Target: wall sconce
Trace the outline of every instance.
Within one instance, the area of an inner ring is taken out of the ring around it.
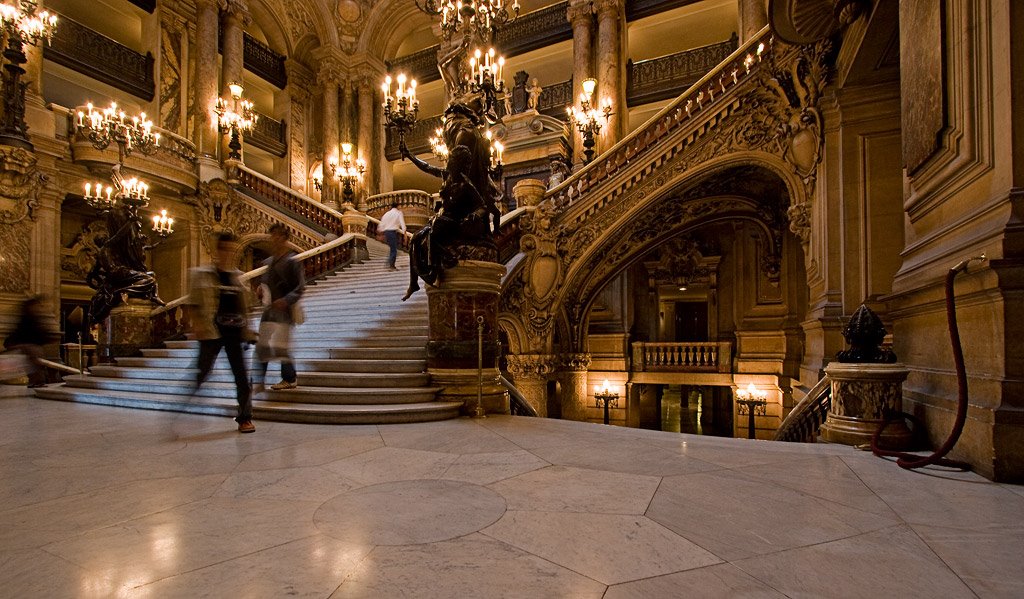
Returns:
[[[601,408],[603,403],[604,413],[604,424],[608,425],[610,418],[609,407],[613,405],[618,408],[617,403],[620,395],[615,391],[615,387],[609,385],[609,380],[604,380],[603,387],[595,384],[595,398],[597,402],[597,407]]]

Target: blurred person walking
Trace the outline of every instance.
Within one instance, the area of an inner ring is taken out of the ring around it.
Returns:
[[[52,317],[46,313],[42,294],[29,297],[23,302],[19,321],[15,328],[4,341],[4,346],[6,350],[19,351],[27,358],[28,388],[45,386],[45,374],[42,361],[44,356],[43,346],[60,340],[60,335],[56,328]]]
[[[397,270],[396,264],[398,247],[399,233],[406,235],[406,226],[403,212],[398,208],[399,204],[396,200],[391,205],[391,209],[381,217],[378,227],[378,231],[384,235],[385,240],[389,247],[389,254],[387,262],[387,266],[389,270]]]
[[[243,356],[243,343],[252,341],[255,335],[248,325],[248,313],[247,290],[240,280],[241,271],[231,267],[237,248],[235,237],[229,233],[222,233],[217,236],[215,263],[192,270],[190,278],[190,318],[194,335],[200,344],[196,390],[201,386],[208,376],[221,349],[225,351],[232,371],[237,392],[238,413],[235,419],[240,433],[255,433],[255,427],[252,422],[251,392]]]
[[[288,245],[289,232],[286,226],[280,223],[276,223],[269,228],[272,256],[263,263],[268,268],[261,279],[260,290],[265,307],[260,323],[259,338],[256,349],[256,393],[263,392],[268,363],[272,359],[280,359],[282,381],[271,386],[274,391],[297,388],[297,376],[290,352],[292,327],[296,324],[301,324],[301,308],[297,305],[304,291],[305,283],[303,268]]]

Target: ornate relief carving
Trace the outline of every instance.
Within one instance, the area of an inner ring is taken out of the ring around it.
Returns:
[[[191,203],[196,221],[200,226],[202,244],[208,255],[213,256],[212,239],[215,233],[230,232],[239,237],[255,234],[264,234],[277,220],[269,214],[255,208],[239,196],[237,192],[224,181],[219,179],[200,184],[198,194],[192,198]],[[306,240],[296,237],[293,242],[300,243]]]
[[[586,372],[589,368],[592,362],[591,354],[587,353],[571,353],[560,355],[560,370],[571,372]]]
[[[307,35],[316,35],[313,20],[306,6],[299,0],[287,0],[285,4],[285,13],[289,16],[291,37],[293,42],[297,42]]]
[[[47,182],[47,177],[38,169],[35,155],[21,148],[0,146],[0,224],[15,224],[27,218],[32,219],[34,210],[38,204],[38,193]]]
[[[543,380],[556,371],[559,363],[558,357],[550,354],[519,354],[517,355],[506,355],[508,370],[517,383],[526,379]]]
[[[161,19],[161,56],[160,79],[160,122],[162,127],[178,134],[186,134],[183,128],[181,92],[185,33],[183,20],[179,16],[165,12]]]
[[[30,246],[32,234],[32,223],[28,221],[21,222],[0,224],[0,292],[17,293],[22,293],[30,289]]]
[[[84,281],[95,262],[96,256],[108,234],[108,230],[104,221],[96,220],[85,225],[69,246],[62,251],[61,262],[61,270],[67,276],[62,278]]]

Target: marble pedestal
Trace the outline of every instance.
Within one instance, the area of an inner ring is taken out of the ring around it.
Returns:
[[[901,364],[842,363],[833,362],[824,369],[831,379],[832,396],[831,407],[821,428],[821,437],[824,441],[849,445],[859,445],[869,443],[881,424],[891,415],[902,411],[902,385],[909,371]],[[879,442],[883,447],[895,449],[908,449],[912,441],[912,434],[903,419],[897,419],[887,427]]]
[[[429,314],[429,340],[427,344],[427,368],[431,378],[431,384],[442,388],[438,400],[463,402],[463,414],[478,415],[484,413],[509,413],[509,401],[506,391],[499,381],[500,372],[497,367],[498,343],[497,317],[501,277],[507,272],[505,266],[497,263],[469,260],[462,260],[454,267],[444,271],[442,279],[437,285],[427,287]],[[478,361],[478,317],[483,317],[483,380],[479,410],[477,405],[479,380]]]
[[[366,215],[356,211],[353,208],[345,211],[341,216],[343,230],[340,234],[353,233],[366,236],[369,219]],[[359,240],[355,245],[355,254],[352,259],[357,262],[361,262],[367,260],[369,256],[365,241]]]
[[[153,323],[151,313],[155,306],[151,301],[136,299],[129,299],[127,303],[123,304],[112,310],[109,316],[101,327],[99,354],[101,362],[109,362],[119,357],[137,356],[141,349],[150,346],[152,342]]]

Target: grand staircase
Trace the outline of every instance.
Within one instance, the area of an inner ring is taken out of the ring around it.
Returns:
[[[298,372],[298,389],[271,391],[269,385],[279,380],[279,364],[271,363],[267,378],[268,390],[254,397],[253,408],[256,420],[349,424],[417,422],[448,419],[459,416],[459,403],[435,401],[438,389],[429,386],[424,364],[428,321],[426,295],[422,291],[404,303],[400,299],[408,283],[408,256],[400,253],[397,272],[385,269],[386,245],[368,240],[369,259],[309,285],[302,303],[307,320],[293,331],[293,354]],[[41,398],[148,409],[234,416],[237,409],[234,381],[225,355],[219,357],[207,382],[192,396],[198,341],[168,341],[165,348],[143,350],[141,357],[119,358],[116,365],[96,365],[87,376],[75,375],[65,378],[65,385],[36,389]],[[252,350],[245,353],[251,364]]]

